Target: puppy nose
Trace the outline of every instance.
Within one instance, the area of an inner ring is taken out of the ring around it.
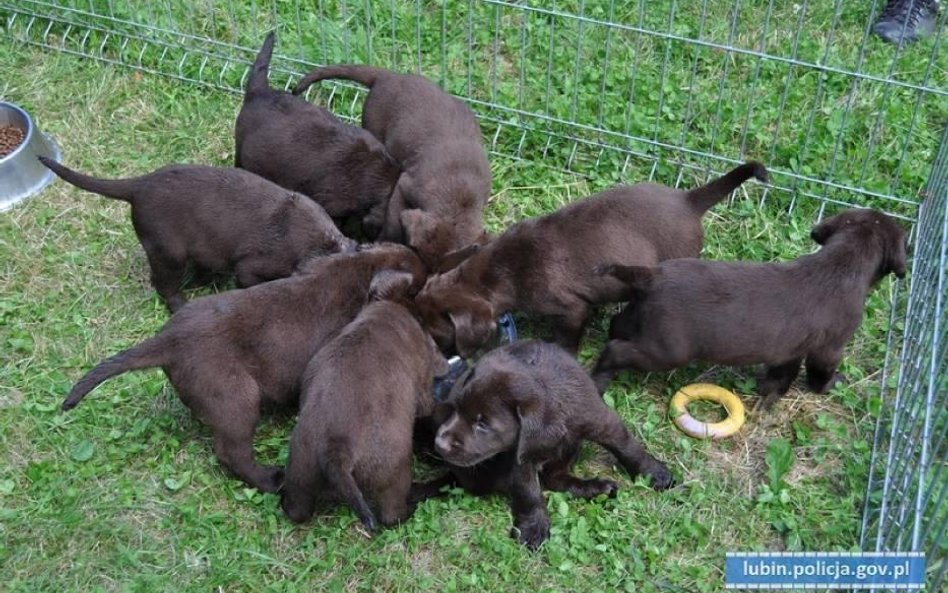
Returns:
[[[437,450],[441,453],[450,453],[456,444],[456,441],[450,437],[442,434],[443,435],[437,435],[435,441],[435,446]]]

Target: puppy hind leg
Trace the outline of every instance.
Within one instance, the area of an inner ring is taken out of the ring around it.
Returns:
[[[586,438],[599,444],[611,452],[631,477],[641,474],[645,474],[651,477],[651,487],[656,490],[665,490],[673,485],[673,477],[666,465],[648,453],[642,444],[628,430],[616,413],[599,400],[595,400],[601,407],[596,419],[590,422],[591,429]]]
[[[378,528],[379,523],[374,513],[367,502],[353,475],[354,463],[345,445],[336,444],[326,456],[322,464],[323,471],[326,479],[338,494],[356,514],[366,529],[370,532],[375,532]]]
[[[294,466],[293,452],[291,451],[285,482],[281,491],[281,508],[286,516],[295,523],[303,523],[311,518],[315,509],[316,495],[319,490],[319,478],[311,468],[296,470]]]
[[[215,454],[223,467],[244,482],[264,492],[277,492],[282,485],[284,472],[282,467],[263,467],[256,463],[253,448],[254,433],[259,416],[260,389],[257,383],[240,365],[230,364],[225,361],[215,361],[215,381],[212,385],[212,391],[207,391],[209,383],[204,379],[210,372],[203,363],[184,369],[172,368],[169,377],[180,393],[182,400],[213,432]]]
[[[410,470],[406,467],[406,471],[400,472],[394,481],[376,495],[379,509],[379,519],[382,525],[388,527],[396,525],[405,521],[410,517],[414,509],[410,503],[412,484]]]
[[[758,390],[763,399],[760,404],[761,408],[765,411],[769,411],[779,398],[788,391],[793,381],[799,373],[803,357],[765,368],[764,376],[758,381]]]
[[[578,455],[579,449],[578,444],[561,459],[553,462],[547,462],[540,474],[540,480],[544,488],[552,491],[567,492],[571,495],[578,498],[591,499],[603,494],[613,498],[618,489],[618,484],[611,480],[595,478],[591,479],[584,479],[570,474],[575,459]]]
[[[255,460],[253,448],[253,440],[258,413],[255,409],[251,415],[247,409],[209,422],[214,431],[214,450],[221,464],[238,478],[263,492],[275,493],[281,488],[284,476],[283,468],[260,466]]]
[[[151,282],[156,291],[165,303],[170,312],[173,313],[182,307],[187,301],[181,293],[187,270],[187,259],[182,255],[178,256],[156,248],[152,246],[147,246],[143,243],[147,258],[149,262],[151,273]]]
[[[828,392],[839,381],[845,381],[845,377],[838,373],[837,369],[842,359],[842,349],[811,354],[807,357],[805,362],[807,385],[813,392],[822,394]]]

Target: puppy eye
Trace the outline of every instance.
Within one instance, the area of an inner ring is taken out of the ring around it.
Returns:
[[[476,431],[482,432],[486,432],[490,430],[490,426],[488,422],[483,417],[479,417],[475,423],[474,427]]]

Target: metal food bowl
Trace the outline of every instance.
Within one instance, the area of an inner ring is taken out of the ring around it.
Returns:
[[[0,102],[0,126],[14,126],[23,131],[24,138],[20,145],[11,153],[0,159],[0,211],[6,210],[18,202],[40,191],[54,178],[54,174],[36,158],[41,155],[59,161],[61,157],[60,149],[53,140],[39,131],[28,114],[21,108],[10,103]]]

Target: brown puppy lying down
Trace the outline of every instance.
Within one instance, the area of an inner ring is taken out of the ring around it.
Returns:
[[[294,89],[294,94],[300,94],[316,81],[337,78],[352,80],[371,88],[363,107],[363,127],[380,139],[404,171],[390,200],[381,237],[386,240],[402,241],[413,247],[430,267],[436,268],[445,254],[485,240],[482,212],[491,191],[491,174],[477,121],[469,108],[422,76],[397,74],[380,68],[354,65],[339,65],[318,68],[305,76]]]
[[[66,411],[77,405],[86,394],[108,378],[131,370],[161,367],[185,404],[210,427],[214,434],[214,449],[221,463],[239,478],[263,491],[276,492],[282,481],[282,469],[260,466],[255,462],[252,445],[255,428],[262,406],[291,406],[297,401],[302,373],[316,351],[356,316],[365,302],[373,276],[380,270],[394,269],[410,272],[419,287],[426,271],[417,256],[406,247],[392,244],[367,247],[357,253],[336,255],[312,261],[307,265],[307,273],[253,287],[194,300],[175,314],[157,335],[98,364],[75,385],[61,407]]]
[[[341,222],[346,218],[355,217],[363,222],[363,229],[371,239],[380,231],[388,201],[401,171],[376,138],[364,129],[346,124],[326,110],[288,93],[272,89],[268,82],[268,71],[274,43],[274,33],[269,33],[252,67],[248,81],[243,105],[237,119],[235,136],[236,140],[235,165],[262,176],[284,187],[308,196],[322,206],[330,216]]]
[[[436,346],[407,308],[397,301],[381,300],[369,304],[342,332],[317,352],[308,365],[304,375],[299,420],[292,434],[286,478],[281,501],[284,512],[293,522],[304,522],[312,516],[317,499],[339,498],[355,511],[366,528],[371,531],[406,520],[410,514],[409,497],[411,486],[412,430],[416,417],[429,415],[435,404],[430,392],[434,377],[447,371],[447,363]],[[375,276],[370,293],[377,299],[400,298],[413,284],[412,274],[384,270]]]
[[[623,284],[614,278],[594,273],[594,267],[610,263],[629,265],[651,265],[666,259],[698,256],[704,239],[700,219],[707,210],[752,176],[766,182],[767,172],[760,163],[751,162],[704,186],[688,191],[650,184],[617,187],[571,204],[551,214],[517,223],[449,272],[431,277],[416,299],[423,322],[443,350],[454,349],[467,359],[494,334],[496,316],[510,309],[552,317],[555,342],[574,353],[578,348],[590,306],[622,300]]]
[[[666,371],[685,366],[693,361],[729,365],[763,364],[766,368],[758,386],[766,410],[788,390],[805,358],[808,387],[823,394],[835,384],[843,349],[861,322],[865,300],[871,287],[889,272],[904,277],[906,262],[904,230],[891,218],[874,210],[852,209],[825,220],[813,229],[810,236],[823,247],[817,252],[787,263],[773,264],[706,261],[683,259],[664,262],[655,268],[612,266],[603,271],[626,283],[632,303],[612,320],[607,344],[595,368],[594,378],[601,393],[618,370]]]
[[[460,468],[454,473],[463,486],[481,494],[496,490],[510,493],[516,538],[533,549],[549,537],[549,519],[541,489],[541,480],[547,488],[569,492],[576,496],[591,498],[599,494],[613,494],[617,488],[614,482],[600,479],[584,480],[569,474],[582,441],[591,440],[607,448],[632,477],[642,473],[651,476],[652,487],[659,491],[672,485],[672,477],[666,466],[651,456],[629,432],[617,415],[601,400],[589,375],[568,353],[555,345],[537,341],[521,341],[491,351],[455,383],[447,402],[455,411],[438,429],[435,445],[436,452],[448,463]]]
[[[192,165],[170,165],[141,177],[111,180],[89,177],[41,156],[40,160],[64,180],[82,189],[128,202],[131,206],[132,223],[150,264],[152,284],[172,313],[187,302],[180,290],[191,263],[201,272],[235,271],[239,287],[246,287],[291,275],[298,264],[313,256],[353,250],[356,244],[342,235],[322,208],[302,195],[293,193],[252,173],[237,169]]]

